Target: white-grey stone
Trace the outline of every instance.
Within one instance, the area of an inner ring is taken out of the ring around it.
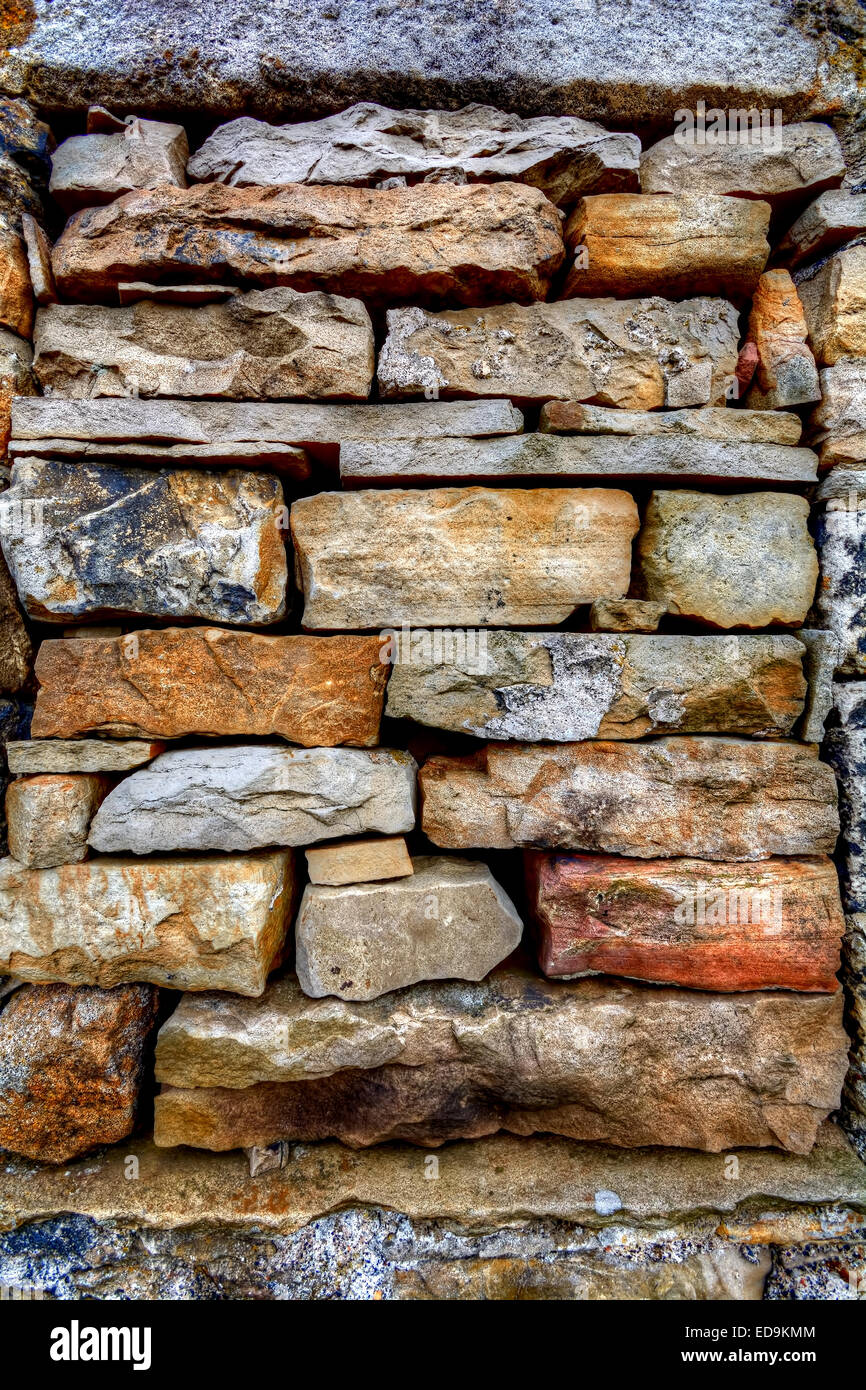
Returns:
[[[312,998],[334,995],[347,1000],[368,1000],[424,980],[450,979],[481,980],[519,945],[524,926],[514,906],[485,864],[456,858],[426,856],[415,859],[413,876],[393,881],[330,887],[310,884],[304,892],[296,924],[296,968],[301,989]]]
[[[805,483],[817,480],[817,456],[811,449],[778,445],[709,440],[682,434],[650,436],[608,434],[603,436],[534,433],[493,439],[471,439],[344,442],[340,452],[340,474],[348,485],[380,486],[386,481],[408,485],[416,481],[464,479],[481,481],[522,477],[558,478],[623,478],[641,476],[697,481],[726,479]]]
[[[734,128],[728,111],[726,130],[716,135],[708,119],[702,140],[686,137],[686,125],[645,150],[641,158],[641,188],[644,193],[674,193],[687,192],[741,196],[765,200],[779,207],[824,189],[839,186],[846,171],[840,143],[830,125],[808,122],[781,125],[746,126],[745,131]]]
[[[66,212],[107,203],[133,190],[152,188],[162,185],[186,186],[185,166],[188,155],[188,141],[182,126],[129,117],[121,131],[71,137],[60,144],[51,157],[52,171],[48,191]]]
[[[866,858],[863,853],[866,842],[866,681],[836,682],[833,689],[834,717],[826,733],[823,748],[824,755],[835,771],[839,789],[839,809],[841,825],[841,871],[843,902],[847,913],[866,913]]]
[[[650,734],[707,732],[777,736],[789,734],[803,707],[802,645],[792,636],[713,636],[506,632],[475,633],[472,643],[460,632],[408,633],[404,644],[399,639],[387,692],[387,715],[486,739],[537,742],[571,742],[597,738],[632,739]]]
[[[812,412],[809,422],[809,441],[820,448],[820,465],[822,469],[866,465],[866,358],[845,358],[831,366],[820,368],[819,375],[822,399]]]
[[[120,783],[103,803],[93,823],[88,843],[98,851],[148,854],[164,850],[244,850],[274,845],[295,846],[373,831],[385,834],[401,833],[414,828],[416,763],[407,752],[378,749],[370,751],[339,748],[278,748],[266,745],[171,750]]]
[[[815,529],[821,575],[815,602],[815,610],[820,623],[833,632],[839,644],[838,672],[849,675],[866,675],[866,471],[837,470],[832,471],[822,488],[826,502],[819,512]]]
[[[795,636],[806,648],[806,670],[808,685],[808,692],[799,734],[804,741],[820,743],[824,736],[825,722],[833,707],[833,681],[839,654],[839,644],[837,636],[832,631],[817,629],[800,629]]]
[[[866,231],[866,193],[852,193],[845,189],[826,190],[799,216],[779,243],[771,259],[773,264],[785,265],[792,270],[808,261],[826,254]]]
[[[460,181],[508,180],[533,184],[559,205],[570,206],[584,193],[629,191],[637,188],[640,145],[637,136],[612,132],[574,116],[522,117],[474,103],[459,110],[395,110],[366,100],[320,120],[277,126],[245,116],[217,128],[187,163],[191,179],[218,180],[235,186],[264,186],[300,183],[377,186],[394,178],[412,182],[434,175]]]

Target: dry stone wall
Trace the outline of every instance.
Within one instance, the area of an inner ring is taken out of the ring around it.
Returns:
[[[14,1249],[0,1236],[0,1284],[40,1223],[69,1211],[89,1234],[96,1287],[70,1256],[39,1276],[53,1292],[180,1289],[179,1296],[520,1297],[795,1297],[797,1255],[827,1204],[847,1204],[845,1230],[809,1256],[816,1297],[842,1297],[827,1270],[865,1264],[866,1044],[866,499],[866,207],[836,130],[816,119],[704,143],[659,129],[654,140],[547,109],[525,118],[482,105],[401,112],[373,102],[281,125],[243,114],[190,142],[184,123],[93,106],[59,145],[28,102],[3,98],[0,305],[0,713],[8,852],[0,866],[0,1225],[19,1226]],[[121,1153],[144,1165],[163,1245],[147,1272],[120,1238],[151,1219],[115,1190]],[[180,1231],[235,1223],[220,1294],[202,1285]],[[408,1171],[430,1161],[450,1174],[441,1209],[412,1197]],[[367,1251],[368,1281],[315,1260],[328,1241]],[[262,1183],[281,1213],[261,1278]],[[508,1167],[499,1202],[479,1199],[479,1173],[495,1159]],[[305,1210],[297,1195],[308,1163],[320,1164],[320,1208]],[[592,1215],[565,1174],[571,1161],[596,1185]],[[749,1182],[723,1196],[722,1163],[749,1162]],[[622,1260],[609,1254],[602,1225],[620,1212]],[[258,1234],[242,1236],[225,1203],[244,1204]],[[397,1251],[382,1205],[404,1215]],[[166,1197],[173,1174],[188,1196],[182,1211]],[[666,1219],[661,1267],[649,1227]],[[100,1177],[83,1192],[76,1175],[91,1161]],[[65,1165],[71,1191],[60,1205],[56,1165]]]

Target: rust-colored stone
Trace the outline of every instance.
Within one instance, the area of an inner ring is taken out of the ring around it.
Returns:
[[[614,856],[564,855],[530,852],[526,857],[529,906],[538,931],[540,968],[550,977],[604,974],[723,992],[779,988],[808,992],[835,992],[844,921],[835,866],[829,858],[793,859],[773,858],[756,865],[713,863],[693,859],[637,860]]]
[[[157,1015],[158,990],[146,984],[128,984],[110,990],[55,984],[22,988],[13,995],[0,1015],[0,1146],[29,1158],[61,1164],[99,1145],[117,1143],[132,1132],[145,1067],[147,1042]]]
[[[23,338],[29,338],[33,328],[34,303],[25,245],[12,221],[7,215],[0,212],[0,326],[4,326]]]
[[[35,671],[40,685],[32,726],[33,737],[70,737],[93,732],[123,737],[179,738],[189,734],[224,736],[265,736],[276,734],[304,747],[340,745],[372,746],[377,743],[388,665],[381,661],[379,637],[290,635],[276,637],[204,627],[187,629],[146,630],[112,638],[45,640],[40,647]]]
[[[789,271],[774,268],[761,276],[754,295],[748,326],[748,341],[754,343],[757,355],[755,377],[746,401],[747,407],[755,409],[781,409],[820,399],[820,391],[815,360],[807,342],[807,324],[803,306]]]
[[[524,303],[543,298],[564,254],[558,212],[538,189],[502,182],[490,185],[429,184],[384,190],[291,184],[267,189],[206,184],[186,190],[168,186],[127,194],[104,208],[90,208],[72,217],[54,249],[53,266],[60,295],[73,300],[113,302],[119,282],[183,277],[186,281],[236,279],[258,286],[289,285],[299,290],[325,290],[385,303],[480,304],[511,299]]]

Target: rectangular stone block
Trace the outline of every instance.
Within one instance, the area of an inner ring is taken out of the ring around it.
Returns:
[[[298,183],[370,186],[389,178],[407,178],[413,183],[459,173],[466,182],[506,180],[525,183],[541,189],[553,202],[567,207],[583,192],[636,188],[640,145],[637,136],[615,132],[573,116],[537,116],[526,119],[476,102],[459,110],[396,110],[365,100],[324,119],[277,125],[245,116],[218,127],[197,150],[188,165],[189,177],[242,187]]]
[[[223,1150],[286,1139],[309,1142],[335,1136],[352,1148],[399,1139],[427,1147],[504,1130],[523,1135],[543,1132],[627,1147],[657,1145],[719,1152],[737,1146],[772,1146],[807,1154],[826,1115],[837,1106],[848,1058],[840,995],[764,992],[721,994],[619,983],[547,981],[510,967],[477,984],[426,984],[362,1005],[329,1000],[327,1012],[280,981],[257,1006],[240,1002],[237,1016],[220,1001],[184,1001],[180,1022],[169,1021],[159,1041],[158,1070],[174,1080],[156,1099],[155,1143]],[[259,1073],[309,1079],[248,1082]],[[195,1086],[207,1076],[219,1084]]]
[[[803,709],[806,687],[803,671],[804,646],[791,636],[714,636],[504,632],[454,633],[450,630],[414,633],[397,634],[385,709],[387,715],[486,739],[567,742],[594,738],[631,739],[659,733],[720,733],[789,736]]]
[[[798,290],[808,327],[809,339],[816,359],[821,365],[830,366],[845,358],[866,356],[866,245],[860,244],[835,252],[815,273],[803,272],[803,278],[798,277]]]
[[[52,265],[62,297],[87,302],[113,302],[119,282],[179,278],[195,281],[239,280],[251,286],[289,285],[298,290],[323,290],[378,303],[474,304],[509,299],[525,302],[544,298],[564,255],[558,212],[539,190],[515,183],[486,185],[429,184],[384,190],[290,184],[279,188],[233,188],[218,184],[200,185],[187,190],[165,186],[149,191],[128,193],[105,208],[91,208],[73,215],[55,246]]]
[[[175,739],[191,734],[236,737],[279,735],[302,746],[376,745],[389,666],[381,657],[382,643],[377,637],[343,636],[328,638],[293,635],[275,637],[216,628],[171,628],[130,633],[120,637],[48,640],[41,643],[37,663],[38,691],[32,731],[35,738],[70,737],[93,732],[120,737]]]
[[[82,862],[88,855],[87,839],[92,819],[99,805],[110,789],[110,779],[96,774],[49,774],[15,780],[6,790],[6,807],[9,854],[26,868],[41,869]]]
[[[633,300],[579,298],[528,306],[501,304],[491,308],[430,313],[418,307],[387,312],[388,334],[376,368],[382,398],[509,396],[519,401],[545,402],[556,398],[636,410],[723,404],[738,361],[739,326],[736,308],[725,299],[692,299],[673,304],[657,298]]]
[[[845,243],[866,232],[866,193],[853,193],[846,189],[824,191],[803,212],[785,234],[774,251],[772,260],[788,266],[792,270],[813,259],[817,259]]]
[[[129,771],[150,761],[164,750],[164,743],[130,739],[121,742],[104,739],[33,739],[8,742],[5,747],[10,772],[15,774],[108,773]]]
[[[375,366],[373,329],[368,312],[359,300],[316,292],[301,294],[285,286],[236,295],[220,303],[195,307],[142,300],[129,307],[59,304],[39,310],[36,317],[34,373],[48,393],[72,398],[180,396],[193,397],[365,400],[369,393]]]
[[[798,445],[803,427],[799,417],[793,412],[771,412],[719,407],[707,407],[665,411],[633,411],[586,404],[575,401],[549,401],[542,406],[539,422],[540,432],[562,435],[631,435],[647,438],[674,436],[717,441],[723,444]]]
[[[173,990],[223,990],[242,995],[260,995],[272,966],[280,959],[291,919],[295,881],[292,851],[282,849],[254,855],[135,859],[119,857],[93,858],[84,863],[31,871],[9,858],[0,861],[0,967],[30,982],[96,985],[109,989],[121,983],[145,981]]]
[[[808,436],[811,443],[820,449],[819,466],[823,471],[839,465],[844,468],[855,468],[866,463],[866,357],[841,360],[831,367],[822,368],[819,373],[821,398],[809,417]]]
[[[340,473],[345,486],[375,486],[459,480],[484,482],[524,477],[540,479],[625,478],[678,479],[708,482],[734,480],[807,483],[817,481],[818,456],[811,449],[706,439],[685,435],[655,436],[626,435],[560,436],[549,433],[532,433],[494,439],[467,439],[358,442],[343,444],[340,453]]]
[[[369,832],[396,834],[415,828],[416,763],[403,751],[320,748],[307,749],[252,745],[172,750],[159,756],[154,763],[123,780],[103,803],[91,829],[90,844],[100,852],[149,854],[158,851],[243,850],[275,845],[302,845]]]
[[[840,943],[845,927],[835,864],[828,858],[798,859],[773,858],[749,867],[691,859],[637,860],[611,856],[529,853],[525,856],[530,914],[536,926],[539,963],[546,976],[571,978],[599,974],[626,977],[661,984],[722,991],[773,989],[832,993],[839,988]]]
[[[623,596],[629,586],[632,540],[638,525],[637,508],[629,493],[605,489],[516,489],[446,488],[432,490],[325,493],[300,499],[292,507],[291,524],[295,548],[297,581],[306,596],[302,623],[310,629],[383,629],[406,622],[426,625],[495,626],[563,622],[579,607],[599,596]]]
[[[345,841],[339,843],[310,848],[305,851],[310,883],[316,885],[336,886],[405,877],[415,873],[403,836],[394,836],[376,839]]]
[[[607,193],[581,198],[568,220],[564,231],[567,251],[572,260],[561,293],[564,298],[579,295],[624,297],[651,294],[670,296],[717,294],[741,303],[750,296],[769,257],[770,247],[767,237],[771,210],[767,202],[690,191],[675,193]]]
[[[17,461],[12,471],[12,486],[0,495],[0,530],[3,552],[27,612],[38,621],[67,623],[71,619],[145,615],[164,618],[195,618],[232,624],[266,625],[280,619],[286,611],[287,564],[282,530],[285,510],[281,485],[273,475],[253,472],[153,471],[107,466],[82,466],[33,459]]]
[[[62,142],[52,154],[49,192],[66,213],[108,203],[133,190],[155,188],[164,185],[186,186],[185,164],[190,151],[185,130],[179,125],[130,117],[120,130],[73,136]]]
[[[817,746],[695,736],[661,738],[644,744],[598,740],[557,746],[492,744],[470,757],[433,756],[422,766],[418,781],[423,799],[422,828],[436,846],[453,849],[534,847],[585,850],[644,858],[692,857],[711,860],[750,861],[773,857],[832,853],[839,830],[836,783],[831,769],[819,760]]]

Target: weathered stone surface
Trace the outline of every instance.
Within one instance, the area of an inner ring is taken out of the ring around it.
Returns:
[[[447,985],[399,995],[416,1033],[408,1048],[428,1053],[430,1061],[365,1069],[352,1067],[318,1079],[295,1082],[262,1082],[242,1089],[165,1087],[156,1101],[155,1142],[164,1147],[183,1143],[219,1150],[282,1138],[308,1141],[337,1135],[352,1148],[399,1138],[424,1146],[506,1130],[525,1135],[544,1131],[631,1147],[652,1144],[720,1151],[734,1145],[776,1146],[808,1154],[820,1123],[837,1104],[847,1061],[841,994],[797,996],[774,993],[718,995],[593,981],[544,984],[535,976],[511,969],[476,987]]]
[[[817,361],[823,365],[832,366],[843,357],[866,357],[866,245],[861,244],[847,248],[832,255],[814,275],[798,281],[798,289],[808,327],[809,339]]]
[[[831,859],[772,859],[748,867],[690,859],[643,861],[616,857],[530,853],[527,857],[528,905],[538,933],[539,963],[546,976],[571,978],[600,974],[721,992],[773,989],[831,993],[839,989],[840,943],[845,928],[836,869]]]
[[[129,739],[122,742],[115,742],[104,739],[70,740],[55,739],[49,740],[28,740],[8,742],[5,747],[10,771],[17,774],[103,773],[128,771],[145,764],[164,750],[162,743]]]
[[[523,925],[515,907],[483,863],[451,858],[424,856],[413,859],[413,875],[383,882],[357,883],[332,887],[311,884],[305,889],[296,923],[296,967],[301,990],[313,999],[332,995],[352,1001],[370,1000],[421,981],[438,979],[481,980],[519,946]]]
[[[623,435],[643,437],[672,436],[717,441],[725,444],[798,445],[803,426],[798,416],[792,413],[755,411],[717,407],[694,408],[671,411],[632,411],[585,404],[574,401],[549,401],[542,406],[538,429],[544,433],[568,435]]]
[[[739,329],[735,308],[725,300],[688,300],[678,305],[657,298],[634,301],[575,299],[525,307],[513,305],[432,314],[418,308],[388,311],[388,335],[379,357],[377,372],[381,396],[395,398],[434,393],[439,397],[508,395],[517,400],[544,401],[560,398],[636,410],[724,403],[726,386],[736,367]]]
[[[0,495],[0,530],[3,552],[27,613],[44,622],[66,622],[70,619],[143,614],[167,618],[194,617],[220,622],[266,625],[282,617],[286,608],[287,561],[280,526],[284,513],[282,487],[273,475],[248,471],[150,471],[25,459],[13,465],[11,488]],[[35,514],[40,524],[12,527],[17,513]]]
[[[824,469],[836,466],[849,467],[866,464],[866,359],[843,359],[831,367],[822,368],[819,373],[822,398],[811,414],[809,422],[810,439],[820,450],[820,467]]]
[[[37,304],[43,305],[56,303],[58,298],[51,263],[51,243],[43,229],[32,215],[25,213],[21,217],[22,233],[25,246],[32,289]]]
[[[52,985],[20,989],[0,1014],[0,1146],[33,1159],[60,1165],[99,1145],[117,1143],[133,1131],[147,1060],[147,1045],[157,1017],[157,991],[146,984],[130,984],[109,990]]]
[[[29,869],[44,869],[83,861],[88,855],[87,838],[93,816],[110,788],[110,780],[100,775],[49,774],[22,778],[11,783],[6,794],[9,854],[20,863]]]
[[[322,290],[380,303],[480,303],[509,299],[525,302],[543,298],[564,254],[558,212],[540,191],[518,184],[468,185],[434,184],[383,190],[298,185],[260,190],[209,184],[182,190],[168,187],[127,194],[106,208],[89,209],[74,215],[54,248],[53,265],[59,291],[70,299],[110,301],[118,282],[176,277],[207,281],[235,278],[253,285],[290,285],[298,290]]]
[[[4,461],[10,437],[12,400],[17,396],[35,395],[37,390],[36,382],[32,372],[32,349],[29,342],[0,327],[0,461]]]
[[[4,327],[23,338],[29,338],[32,331],[34,308],[26,251],[14,221],[7,213],[0,210],[0,327]]]
[[[755,343],[757,358],[755,378],[746,399],[747,406],[753,409],[771,411],[820,399],[818,375],[813,355],[806,343],[807,327],[802,304],[789,271],[776,269],[762,275],[753,299],[748,326],[749,340]]]
[[[188,174],[196,180],[218,180],[234,186],[262,186],[295,183],[373,185],[394,175],[417,181],[437,172],[460,170],[470,182],[504,180],[527,183],[542,190],[554,203],[568,207],[583,193],[637,189],[640,142],[636,136],[605,131],[602,127],[572,116],[523,118],[475,103],[458,110],[396,111],[367,100],[324,119],[275,127],[245,116],[217,128],[189,160]]]
[[[835,779],[814,745],[749,741],[715,737],[665,737],[645,744],[598,740],[561,746],[492,744],[468,758],[430,757],[419,774],[425,834],[439,847],[452,849],[537,847],[585,850],[646,858],[691,857],[714,860],[749,861],[782,856],[832,853],[838,832]]]
[[[831,495],[817,514],[816,539],[820,561],[820,578],[815,603],[815,612],[821,624],[835,635],[838,645],[837,670],[846,675],[863,675],[866,671],[866,470],[836,470],[829,473],[827,481],[836,484],[832,491],[842,495]]]
[[[33,647],[19,607],[17,591],[4,559],[0,558],[0,690],[7,693],[16,693],[29,681],[33,660]]]
[[[252,399],[287,398],[365,400],[369,392],[375,366],[373,331],[369,315],[361,301],[316,292],[303,294],[284,286],[237,295],[220,303],[194,307],[143,300],[125,309],[93,305],[56,305],[39,311],[36,316],[34,372],[47,393],[83,399],[99,396],[211,396]]]
[[[799,216],[775,249],[772,260],[788,266],[792,270],[808,261],[818,258],[866,231],[866,193],[852,193],[847,190],[826,190]]]
[[[414,874],[413,864],[402,835],[372,840],[346,841],[305,850],[310,884],[335,886],[405,877]]]
[[[235,446],[258,450],[264,458],[282,449],[296,455],[300,444],[311,453],[335,462],[340,441],[379,439],[462,437],[516,433],[523,429],[523,415],[506,400],[415,402],[402,404],[328,405],[247,402],[118,400],[70,401],[58,398],[37,398],[34,410],[27,401],[16,400],[13,409],[17,452],[81,458],[101,454],[107,458],[132,457],[169,460],[196,451],[217,458]]]
[[[813,600],[819,565],[808,527],[809,505],[802,497],[783,493],[723,495],[690,491],[657,491],[652,494],[637,543],[636,558],[645,597],[666,603],[669,611],[722,628],[761,628],[776,623],[803,624]]]
[[[804,741],[820,743],[823,739],[825,722],[833,707],[833,679],[839,657],[839,642],[835,634],[828,630],[806,628],[797,631],[796,636],[806,648],[806,670],[808,693],[799,735]]]
[[[297,580],[306,597],[302,623],[309,628],[383,628],[398,623],[480,626],[561,623],[580,605],[600,596],[623,596],[629,584],[631,541],[638,526],[636,505],[628,493],[610,489],[534,489],[443,488],[432,490],[323,493],[298,500],[291,509]]]
[[[169,751],[119,784],[102,804],[91,829],[90,844],[99,851],[147,854],[162,850],[249,849],[272,845],[301,845],[368,832],[401,833],[415,827],[415,763],[408,753],[324,748],[290,749],[253,745]]]
[[[282,849],[256,855],[171,858],[93,858],[81,864],[31,871],[9,858],[0,861],[0,966],[28,981],[102,986],[107,989],[130,981],[145,981],[175,990],[226,990],[236,994],[260,995],[270,970],[280,959],[293,908],[294,870],[291,850]]]
[[[740,303],[752,293],[769,256],[769,205],[759,201],[720,197],[704,192],[691,191],[678,193],[607,193],[582,198],[565,225],[565,242],[572,261],[561,292],[565,298],[576,295],[615,296],[667,295],[674,298],[686,295],[721,295]]]
[[[842,830],[840,861],[844,904],[847,913],[858,914],[866,912],[866,863],[863,846],[866,841],[866,684],[862,680],[835,684],[834,689],[834,704],[837,715],[826,732],[824,747],[825,754],[836,773],[839,789],[839,806]]]
[[[635,599],[596,599],[591,606],[589,617],[591,631],[612,632],[620,632],[653,633],[657,631],[660,621],[667,611],[665,604]]]
[[[122,131],[71,137],[60,144],[52,155],[52,171],[49,186],[50,194],[66,213],[107,203],[131,191],[170,185],[184,188],[186,184],[185,168],[189,152],[186,134],[182,126],[130,117]]]
[[[386,13],[371,27],[367,9],[351,6],[336,15],[331,4],[316,0],[302,11],[280,0],[267,9],[233,0],[217,9],[131,9],[119,27],[115,8],[100,0],[84,13],[65,13],[55,8],[12,14],[0,65],[1,84],[51,109],[79,113],[93,100],[123,111],[132,92],[142,111],[190,110],[223,119],[241,109],[272,119],[307,119],[311,109],[328,112],[368,98],[371,90],[395,107],[424,107],[475,99],[533,112],[579,108],[605,123],[672,122],[677,109],[700,93],[724,107],[782,106],[787,117],[828,110],[835,74],[821,63],[827,41],[840,50],[833,68],[852,67],[856,59],[838,33],[842,19],[815,8],[797,15],[778,0],[760,9],[738,2],[721,11],[702,5],[689,9],[665,0],[638,15],[609,0],[562,9],[542,2],[505,14],[453,6]],[[171,43],[170,58],[154,44]]]
[[[343,444],[340,453],[340,475],[347,487],[448,479],[493,480],[522,477],[553,478],[584,478],[674,477],[689,480],[739,480],[809,482],[817,479],[818,458],[811,450],[780,445],[708,440],[688,434],[654,435],[555,435],[545,432],[478,440],[424,440],[360,442]]]
[[[290,742],[309,747],[347,743],[370,747],[377,743],[388,666],[380,657],[381,641],[376,637],[343,636],[328,638],[293,635],[274,637],[215,628],[167,629],[132,633],[116,638],[42,641],[35,671],[40,686],[32,728],[34,737],[70,737],[93,732],[123,737],[178,738],[190,734],[250,737],[279,734]]]
[[[778,127],[773,124],[731,129],[717,133],[711,120],[707,121],[704,142],[683,137],[684,131],[665,137],[641,153],[641,186],[645,193],[670,193],[718,194],[765,200],[778,209],[795,204],[825,189],[838,187],[845,173],[845,163],[838,139],[829,125],[803,121]]]
[[[142,300],[181,305],[188,307],[222,302],[243,293],[239,287],[222,284],[155,284],[145,281],[120,282],[117,288],[119,303],[123,306],[136,303]]]
[[[631,739],[658,732],[708,732],[769,735],[789,735],[802,710],[806,688],[802,668],[803,648],[793,637],[653,636],[495,631],[484,634],[483,648],[444,640],[436,653],[431,643],[409,642],[398,652],[388,686],[387,714],[489,739],[568,742],[594,738]]]

